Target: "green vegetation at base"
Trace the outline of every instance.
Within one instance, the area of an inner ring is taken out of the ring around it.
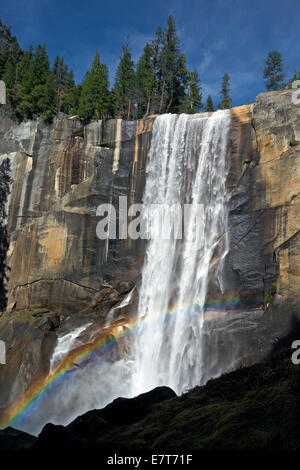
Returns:
[[[104,439],[108,442],[117,442],[126,446],[132,450],[176,450],[180,451],[221,450],[259,450],[300,449],[299,423],[300,419],[300,366],[293,365],[291,361],[291,351],[287,350],[268,362],[241,369],[210,381],[203,387],[198,387],[179,397],[154,406],[151,414],[133,426],[117,428],[106,434]]]

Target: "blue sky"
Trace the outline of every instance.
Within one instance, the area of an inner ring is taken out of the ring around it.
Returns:
[[[226,72],[230,75],[233,105],[243,104],[254,101],[256,95],[265,89],[262,77],[263,61],[269,51],[275,49],[282,53],[285,71],[290,78],[295,68],[300,68],[300,43],[299,39],[300,5],[299,0],[209,0],[33,0],[11,0],[7,2],[2,1],[0,17],[5,24],[10,25],[20,44],[23,48],[40,43],[46,43],[49,56],[52,61],[56,55],[64,56],[67,63],[74,71],[77,82],[82,80],[86,71],[90,68],[96,49],[100,52],[101,60],[108,65],[112,83],[121,52],[121,46],[128,35],[133,56],[136,62],[146,42],[152,38],[158,25],[164,26],[169,14],[174,14],[182,49],[186,56],[188,65],[191,69],[197,68],[202,82],[204,99],[211,93],[215,104],[220,100],[219,92],[222,75]]]

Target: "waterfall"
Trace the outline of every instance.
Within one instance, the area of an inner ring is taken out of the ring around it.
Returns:
[[[71,351],[76,347],[76,341],[79,335],[91,325],[91,323],[88,323],[58,338],[56,346],[51,358],[50,367],[50,372],[52,373],[58,365],[67,355]]]
[[[109,354],[101,355],[83,365],[71,364],[72,371],[64,376],[68,380],[58,380],[34,401],[28,414],[23,413],[14,424],[17,428],[37,435],[46,423],[67,424],[78,416],[92,409],[101,408],[119,396],[134,396],[160,385],[168,385],[179,394],[192,387],[203,383],[217,371],[217,375],[224,371],[224,364],[216,367],[217,354],[207,358],[211,343],[203,340],[203,326],[205,319],[205,304],[209,286],[214,283],[222,293],[222,273],[224,258],[228,250],[227,221],[228,216],[226,182],[228,168],[227,147],[230,119],[230,111],[218,111],[210,115],[205,113],[192,115],[161,115],[155,119],[147,169],[146,183],[143,200],[146,232],[150,237],[147,243],[139,295],[138,315],[128,341],[129,354],[111,360]],[[163,237],[151,237],[157,226],[157,213],[150,211],[153,206],[181,207],[190,204],[189,218],[184,219],[184,238],[177,237],[179,229],[171,225],[165,212],[163,219]],[[60,337],[51,360],[51,372],[80,342],[80,335],[90,324],[86,324]],[[111,309],[106,326],[113,320],[115,311],[130,303],[133,292],[131,290],[118,307]],[[200,205],[203,211],[196,210]]]
[[[230,115],[230,111],[219,111],[209,116],[204,114],[198,115],[162,115],[155,119],[147,172],[147,176],[143,202],[148,216],[146,222],[148,236],[156,222],[155,218],[156,214],[151,215],[150,206],[154,204],[192,204],[189,220],[185,227],[185,238],[179,240],[174,237],[168,239],[150,238],[147,248],[143,267],[138,309],[139,325],[134,344],[134,369],[132,386],[133,396],[159,385],[168,385],[179,393],[202,382],[205,354],[201,342],[205,302],[211,275],[222,291],[222,264],[228,249],[226,232],[227,218],[227,197],[226,186],[227,168],[226,157]],[[203,204],[202,218],[197,217],[196,204]],[[194,235],[198,235],[197,249],[193,246],[192,241]]]

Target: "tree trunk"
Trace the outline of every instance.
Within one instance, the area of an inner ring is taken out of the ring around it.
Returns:
[[[128,106],[128,115],[127,119],[129,120],[130,116],[131,106],[131,102],[129,99]]]
[[[150,105],[151,97],[149,94],[148,99],[147,106],[146,115],[148,116],[149,115]]]
[[[173,97],[172,97],[167,107],[166,112],[167,113],[168,113],[173,100]]]
[[[165,80],[163,80],[163,84],[161,97],[159,109],[159,114],[161,114],[163,105],[164,98],[165,86]]]

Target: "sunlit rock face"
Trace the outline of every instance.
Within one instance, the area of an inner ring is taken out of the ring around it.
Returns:
[[[101,281],[134,280],[138,275],[143,244],[138,242],[133,245],[127,240],[105,242],[96,237],[96,226],[99,219],[96,215],[97,205],[110,202],[118,207],[120,195],[127,196],[128,205],[141,200],[145,176],[145,162],[151,134],[151,121],[128,122],[117,120],[104,122],[98,121],[84,127],[75,121],[60,119],[50,126],[39,122],[28,122],[18,125],[7,122],[1,131],[0,158],[10,157],[13,182],[9,203],[9,230],[11,242],[9,254],[9,264],[12,270],[9,281],[9,304],[16,302],[15,309],[34,308],[47,308],[65,313],[78,312],[87,306],[93,297],[101,288]]]
[[[299,255],[300,201],[299,197],[300,183],[300,169],[299,165],[300,151],[300,107],[293,104],[291,89],[279,92],[264,93],[258,96],[254,106],[236,108],[232,110],[234,117],[236,139],[238,152],[232,151],[232,172],[228,182],[232,186],[231,209],[231,225],[230,236],[232,248],[227,260],[229,289],[233,280],[240,295],[248,295],[261,301],[270,293],[272,283],[277,283],[277,294],[273,300],[273,304],[297,304],[299,299]]]
[[[137,314],[145,249],[145,241],[122,240],[100,241],[96,235],[97,218],[96,211],[98,204],[111,203],[118,208],[119,196],[126,196],[128,205],[142,202],[147,176],[146,172],[154,118],[131,122],[119,120],[97,121],[83,127],[77,120],[59,118],[51,126],[39,121],[17,124],[4,117],[0,122],[0,161],[7,157],[11,160],[13,182],[8,207],[8,224],[10,239],[8,262],[10,266],[8,312],[0,319],[0,339],[7,341],[7,367],[0,369],[0,407],[2,412],[13,401],[18,399],[36,380],[50,371],[53,353],[69,333],[87,325],[72,345],[78,348],[97,339],[101,334],[118,338],[105,368],[106,377],[113,361],[122,361],[126,355],[128,346],[118,333],[118,328],[129,328],[128,322]],[[227,146],[228,246],[222,273],[222,284],[215,282],[214,268],[215,256],[212,257],[212,268],[208,270],[207,291],[201,342],[204,353],[201,383],[232,368],[259,360],[269,352],[277,338],[284,334],[289,326],[290,316],[298,311],[300,268],[299,208],[300,178],[300,108],[292,104],[291,90],[260,94],[254,104],[231,109]],[[108,387],[102,407],[119,392]],[[265,297],[271,294],[274,282],[276,286],[270,305],[266,306]],[[92,405],[97,406],[98,390],[94,387]],[[127,393],[125,378],[118,395]],[[64,420],[71,416],[65,408]],[[40,424],[36,422],[32,429],[38,429]],[[72,409],[73,417],[78,409]]]

